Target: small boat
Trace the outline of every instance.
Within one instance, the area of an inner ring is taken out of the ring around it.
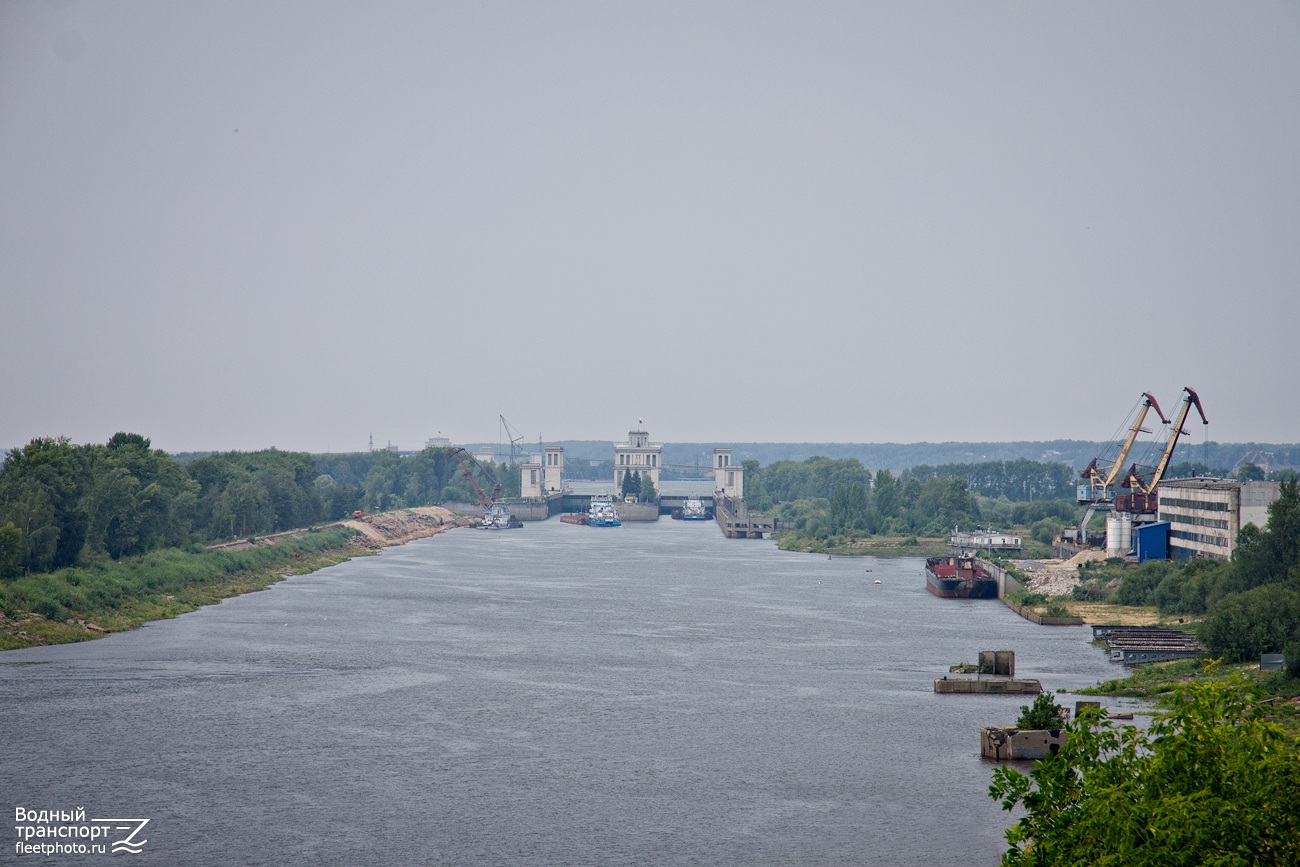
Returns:
[[[881,579],[875,579],[874,582],[875,585],[881,585],[882,583]]]
[[[502,503],[496,502],[490,504],[485,510],[484,517],[476,526],[481,529],[491,529],[495,530],[520,528],[523,526],[522,522],[515,518],[510,511],[508,506]]]
[[[621,526],[621,522],[612,501],[607,497],[594,497],[589,508],[587,524],[591,526]]]
[[[925,570],[927,589],[936,596],[947,598],[991,599],[997,597],[997,580],[971,556],[944,556],[927,558]]]

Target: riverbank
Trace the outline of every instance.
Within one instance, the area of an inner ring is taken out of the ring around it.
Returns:
[[[1286,671],[1261,671],[1258,663],[1210,664],[1198,659],[1185,659],[1166,662],[1144,664],[1136,667],[1129,677],[1100,682],[1095,686],[1075,690],[1077,694],[1110,697],[1130,697],[1148,700],[1168,708],[1178,687],[1207,680],[1222,681],[1239,674],[1247,679],[1257,691],[1259,705],[1267,718],[1280,723],[1294,735],[1300,736],[1300,678],[1289,677]]]
[[[473,522],[438,506],[371,515],[361,520],[203,548],[161,549],[141,556],[114,561],[105,557],[51,573],[32,574],[0,585],[0,650],[92,640],[111,633],[131,630],[153,620],[169,619],[227,598],[264,589],[291,575],[306,574],[386,547],[424,538]]]
[[[824,541],[813,539],[790,532],[781,532],[776,537],[778,547],[785,551],[849,556],[902,557],[922,557],[941,556],[949,553],[948,539],[944,537],[889,536],[872,536],[846,540],[837,536]]]

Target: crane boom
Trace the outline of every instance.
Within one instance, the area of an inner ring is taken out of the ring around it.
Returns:
[[[1160,453],[1160,461],[1150,474],[1140,473],[1135,465],[1131,468],[1122,484],[1135,492],[1131,498],[1126,498],[1126,511],[1141,513],[1156,511],[1156,488],[1165,474],[1178,443],[1179,437],[1186,437],[1188,431],[1182,427],[1187,421],[1188,412],[1195,406],[1201,417],[1201,424],[1209,425],[1210,420],[1205,418],[1205,408],[1201,406],[1201,398],[1193,390],[1183,387],[1183,405],[1178,412],[1178,418],[1169,434],[1169,442],[1165,443],[1165,451]]]
[[[509,462],[513,465],[519,463],[519,457],[523,454],[523,449],[520,444],[523,439],[522,435],[513,429],[503,415],[499,414],[500,421],[510,445],[510,453]]]
[[[1124,463],[1139,433],[1148,432],[1142,425],[1149,409],[1154,408],[1164,424],[1169,424],[1169,420],[1165,417],[1153,395],[1144,391],[1142,405],[1116,458],[1111,462],[1099,464],[1100,457],[1093,459],[1079,475],[1087,481],[1077,487],[1077,502],[1081,504],[1102,504],[1111,502],[1114,497],[1113,486],[1121,471]]]
[[[463,448],[459,447],[452,451],[459,459],[463,473],[468,480],[481,505],[485,510],[498,500],[501,484]],[[490,495],[486,495],[473,476],[471,465],[476,465],[494,483],[494,487]]]
[[[1149,492],[1154,491],[1161,479],[1170,461],[1180,436],[1189,433],[1182,428],[1186,420],[1191,406],[1195,405],[1204,425],[1208,425],[1208,421],[1197,393],[1189,387],[1184,387],[1185,396],[1178,420],[1171,435],[1168,443],[1151,481]]]

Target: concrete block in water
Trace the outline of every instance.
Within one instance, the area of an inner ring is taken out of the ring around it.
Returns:
[[[1059,751],[1066,741],[1068,734],[1063,729],[1040,730],[1020,730],[1008,727],[986,727],[981,729],[981,753],[984,758],[1000,761],[1017,760],[1036,760],[1044,758]]]
[[[955,678],[945,677],[934,680],[934,691],[939,694],[1009,694],[1014,695],[1037,694],[1042,692],[1041,682],[1035,679],[995,678]]]

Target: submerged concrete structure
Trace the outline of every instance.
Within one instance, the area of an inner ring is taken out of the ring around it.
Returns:
[[[984,758],[997,761],[1018,760],[1036,760],[1044,758],[1059,751],[1066,741],[1068,735],[1064,729],[1039,730],[1020,730],[1013,727],[985,727],[980,730],[981,753]]]

